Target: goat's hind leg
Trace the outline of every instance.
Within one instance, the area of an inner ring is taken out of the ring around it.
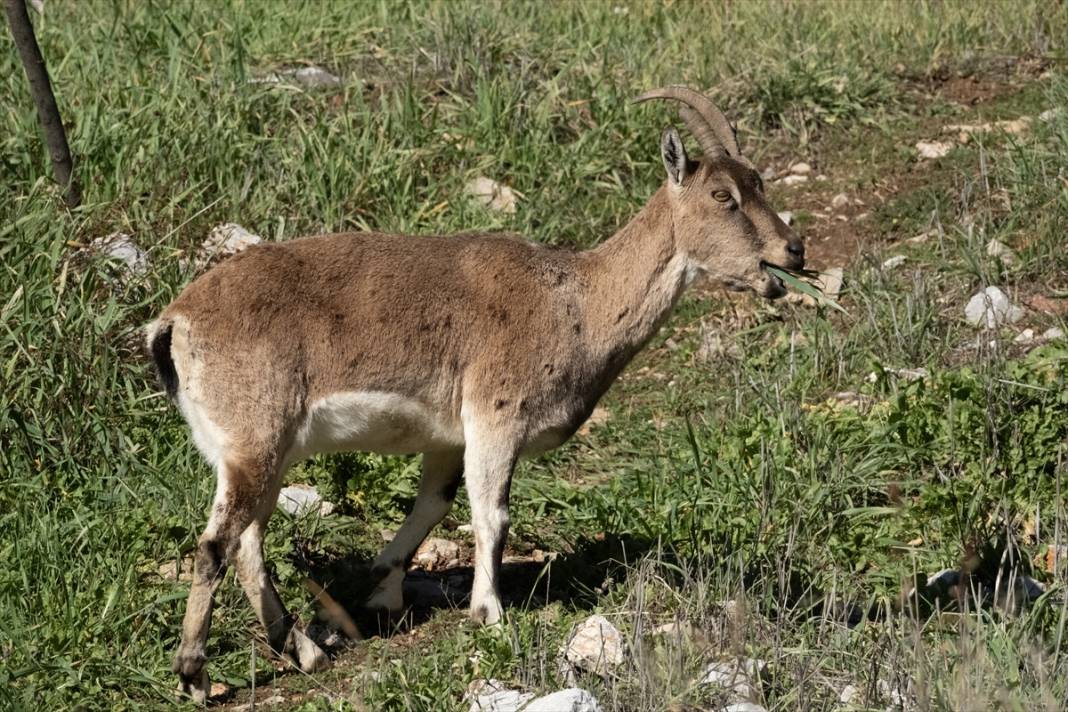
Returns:
[[[296,624],[296,617],[288,613],[264,565],[262,549],[263,539],[269,519],[275,508],[281,479],[280,475],[271,483],[269,494],[264,497],[254,520],[241,535],[239,548],[235,560],[238,577],[249,601],[266,630],[270,647],[277,655],[290,657],[303,672],[313,672],[329,666],[329,659],[319,646],[308,637]]]
[[[198,542],[195,558],[193,581],[187,601],[180,644],[172,667],[179,677],[179,690],[201,704],[209,694],[210,682],[205,667],[206,660],[205,647],[210,627],[215,592],[224,578],[228,562],[238,551],[242,533],[254,520],[272,483],[274,473],[255,461],[225,459],[218,467],[216,494],[208,523]]]
[[[432,528],[442,520],[451,507],[462,477],[463,463],[463,450],[457,450],[423,453],[422,476],[416,501],[411,512],[393,539],[376,558],[372,565],[372,575],[378,579],[377,586],[366,603],[366,608],[396,612],[403,608],[403,598],[402,585],[406,569],[414,553]]]

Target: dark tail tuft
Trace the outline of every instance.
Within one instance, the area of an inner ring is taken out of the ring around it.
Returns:
[[[175,398],[177,391],[179,380],[171,354],[172,334],[173,324],[166,324],[157,331],[151,343],[151,352],[157,371],[160,383],[170,398]]]

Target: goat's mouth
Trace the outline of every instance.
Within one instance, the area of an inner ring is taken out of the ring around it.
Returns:
[[[783,269],[782,267],[766,261],[761,261],[760,266],[760,270],[762,277],[759,285],[753,289],[766,298],[771,299],[776,299],[784,296],[787,292],[786,286],[780,277],[768,271],[766,268],[770,266],[779,269]]]

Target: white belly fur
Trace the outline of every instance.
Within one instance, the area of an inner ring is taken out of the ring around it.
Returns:
[[[428,408],[426,404],[395,393],[368,391],[339,393],[328,396],[313,403],[304,422],[299,428],[294,445],[287,460],[291,463],[318,453],[336,451],[368,451],[386,454],[407,454],[460,447],[464,444],[462,425],[458,417],[454,419]]]

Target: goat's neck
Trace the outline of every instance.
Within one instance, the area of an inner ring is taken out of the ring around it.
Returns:
[[[673,219],[666,188],[661,188],[635,217],[614,235],[588,253],[589,267],[587,325],[591,342],[590,355],[608,369],[610,377],[624,367],[655,333],[693,277],[686,258],[677,248]]]

